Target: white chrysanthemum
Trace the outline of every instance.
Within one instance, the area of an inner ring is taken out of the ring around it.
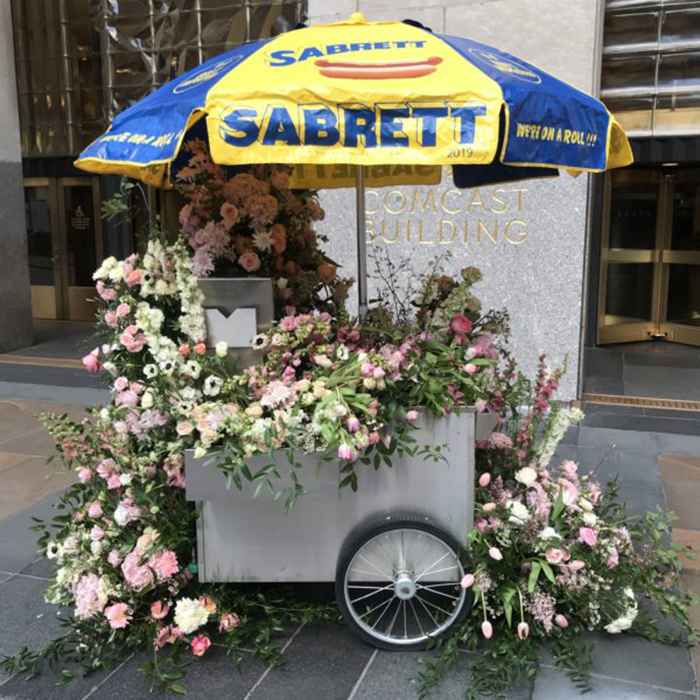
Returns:
[[[115,257],[111,256],[104,260],[97,270],[94,272],[93,277],[94,280],[98,280],[106,278],[114,267],[119,264]]]
[[[175,609],[174,618],[177,627],[185,634],[191,634],[202,626],[206,624],[209,618],[209,614],[205,607],[199,600],[187,598],[183,598],[177,601]]]
[[[270,250],[272,246],[273,241],[270,235],[267,231],[263,230],[258,230],[253,236],[253,242],[256,248],[262,252],[266,252]]]

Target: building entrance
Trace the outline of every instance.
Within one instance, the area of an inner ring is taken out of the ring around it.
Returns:
[[[700,345],[700,169],[659,168],[651,170],[630,170],[611,173],[606,176],[597,329],[597,343],[602,344],[660,339],[680,343]]]
[[[99,215],[100,203],[97,178],[25,178],[24,189],[32,304],[34,318],[93,321],[95,316],[95,293],[92,275],[102,259],[102,233]]]

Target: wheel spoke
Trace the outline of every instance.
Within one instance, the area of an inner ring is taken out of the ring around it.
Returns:
[[[365,599],[375,595],[380,592],[386,591],[392,588],[393,584],[389,584],[382,588],[375,590],[372,592],[352,600],[353,604],[356,604]]]
[[[375,629],[375,628],[381,620],[384,615],[389,609],[391,607],[391,603],[397,598],[393,597],[387,601],[382,604],[387,606],[385,608],[371,627],[371,629]]]
[[[374,572],[371,572],[359,569],[353,568],[349,570],[351,571],[369,576],[373,576],[376,577],[378,573]],[[382,573],[381,575],[383,578],[391,580],[391,578],[386,576],[386,574]]]
[[[358,557],[371,567],[375,569],[381,576],[386,577],[386,573],[382,571],[376,565],[361,554],[358,554]],[[389,578],[391,578],[390,575]]]
[[[385,601],[372,608],[364,613],[365,615],[369,615],[386,604],[386,601]],[[390,602],[394,600],[394,597],[393,597],[389,599]]]
[[[391,636],[392,631],[400,609],[401,609],[401,605],[399,604],[393,617],[389,627],[386,634],[389,636]]]
[[[455,565],[445,568],[430,572],[431,575],[434,575],[448,571],[461,568],[459,564],[455,564]],[[422,577],[418,577],[413,581],[418,583],[418,579]]]
[[[415,596],[418,601],[423,607],[431,619],[436,629],[440,626],[439,624],[430,611],[426,606],[422,599],[419,596]]]
[[[358,584],[348,584],[348,588],[358,589],[373,590],[382,590],[386,587],[378,586],[373,586]]]
[[[407,620],[407,608],[406,601],[402,600],[403,613],[404,631],[404,639],[408,639]]]
[[[452,599],[453,600],[459,600],[459,596],[452,596],[440,591],[430,589],[429,587],[418,584],[418,588],[421,589],[427,590],[431,593]]]
[[[423,570],[415,579],[416,582],[429,572],[442,561],[452,553],[448,550],[437,560],[426,569]]]
[[[420,595],[416,594],[416,598],[422,602],[439,611],[443,614],[449,615],[450,611],[444,609],[433,603],[428,600],[425,600],[420,597]]]
[[[409,599],[409,602],[420,631],[422,637],[429,636],[424,631],[419,618],[418,616],[412,599]]]

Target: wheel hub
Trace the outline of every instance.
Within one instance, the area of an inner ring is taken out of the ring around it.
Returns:
[[[415,594],[417,588],[412,576],[409,572],[402,571],[398,573],[395,578],[394,587],[395,595],[402,600],[410,600]]]

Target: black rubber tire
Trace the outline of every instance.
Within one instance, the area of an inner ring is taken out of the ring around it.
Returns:
[[[450,547],[464,564],[463,547],[451,534],[427,517],[413,513],[399,512],[382,517],[348,538],[340,551],[336,572],[335,591],[337,604],[347,624],[359,638],[370,645],[380,649],[391,651],[414,651],[424,649],[431,640],[424,640],[411,644],[396,644],[375,638],[357,624],[349,610],[345,599],[344,586],[346,571],[357,551],[367,542],[377,536],[393,530],[408,528],[425,532],[441,540]],[[469,613],[472,605],[473,595],[468,591],[460,611],[448,629],[442,632],[441,637],[463,622]]]

